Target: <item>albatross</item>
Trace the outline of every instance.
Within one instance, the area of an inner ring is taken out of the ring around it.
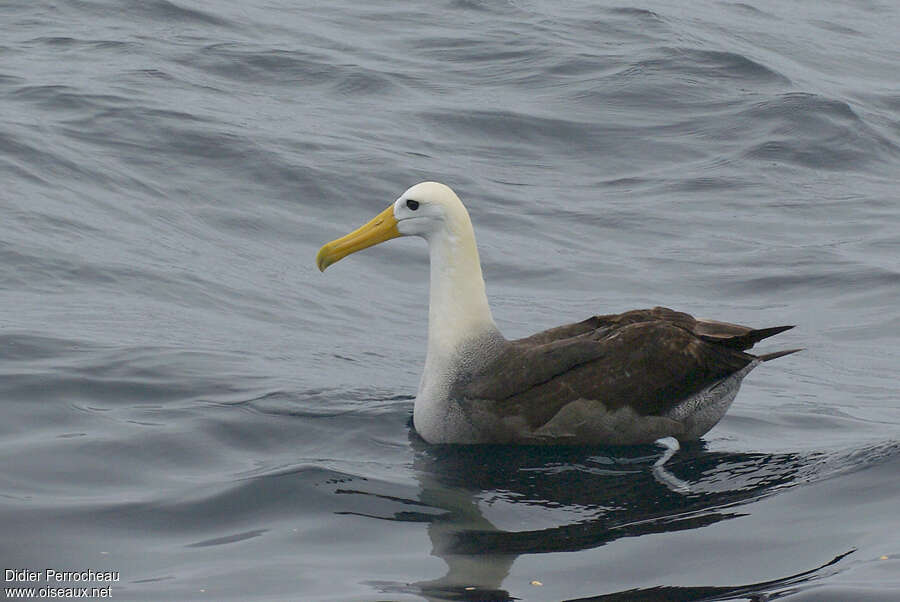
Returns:
[[[350,254],[399,236],[420,236],[428,242],[430,254],[430,296],[427,355],[412,414],[414,429],[430,444],[476,444],[619,445],[645,444],[661,440],[688,441],[700,438],[723,417],[737,394],[742,379],[760,363],[798,351],[793,349],[758,355],[747,352],[756,342],[794,327],[786,325],[760,329],[699,318],[664,307],[593,316],[583,321],[552,328],[519,340],[506,340],[498,330],[489,307],[473,227],[466,208],[451,188],[437,182],[423,182],[410,187],[392,204],[362,227],[321,247],[316,259],[320,272]]]

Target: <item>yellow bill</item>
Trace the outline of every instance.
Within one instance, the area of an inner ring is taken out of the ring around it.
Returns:
[[[342,237],[323,245],[317,253],[316,262],[320,271],[324,271],[328,266],[353,253],[393,238],[400,236],[397,226],[397,222],[393,214],[393,204],[366,224],[354,231]]]

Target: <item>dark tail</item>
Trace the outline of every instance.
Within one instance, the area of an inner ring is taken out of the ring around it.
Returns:
[[[744,336],[751,346],[760,341],[795,327],[795,325],[787,325],[785,326],[781,326],[752,330]]]
[[[801,348],[793,349],[779,351],[766,354],[762,354],[757,356],[761,361],[766,362],[780,357],[798,352],[805,350]]]
[[[722,345],[743,350],[747,350],[753,347],[757,342],[795,327],[792,325],[780,326],[758,329],[752,329],[744,326],[706,321],[697,323],[702,327],[697,334],[706,340]]]

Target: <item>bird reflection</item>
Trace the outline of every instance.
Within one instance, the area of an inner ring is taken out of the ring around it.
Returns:
[[[383,592],[414,593],[430,600],[515,600],[501,587],[518,555],[576,551],[598,547],[620,538],[699,528],[742,515],[739,506],[810,478],[817,460],[811,455],[709,452],[702,441],[683,448],[666,466],[670,478],[661,478],[654,464],[662,452],[656,447],[555,448],[512,446],[430,446],[411,434],[415,454],[413,467],[420,485],[419,499],[404,501],[404,510],[381,519],[426,522],[434,553],[447,564],[447,573],[439,579],[407,585],[375,583]],[[660,599],[645,591],[641,597],[597,598],[623,600]],[[524,509],[520,525],[503,526]],[[533,520],[543,512],[545,520]]]
[[[609,594],[569,600],[564,602],[710,602],[718,600],[747,600],[751,602],[763,602],[772,599],[766,592],[776,589],[780,589],[800,584],[815,578],[819,579],[828,575],[827,570],[837,564],[844,558],[856,550],[851,550],[835,557],[822,565],[806,571],[774,580],[745,585],[729,586],[670,587],[663,586],[630,590]]]

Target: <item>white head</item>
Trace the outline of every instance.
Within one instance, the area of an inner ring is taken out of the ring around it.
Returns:
[[[447,229],[451,234],[457,234],[460,227],[471,226],[468,213],[461,201],[451,188],[443,184],[435,182],[422,182],[411,187],[399,197],[393,206],[393,213],[400,235],[417,235],[428,239],[436,232]]]
[[[406,191],[390,206],[365,225],[345,236],[328,243],[318,251],[317,264],[321,271],[350,254],[398,236],[420,236],[430,241],[435,234],[447,234],[451,240],[472,236],[471,222],[467,211],[458,197],[449,186],[435,182],[423,182],[413,186]]]

